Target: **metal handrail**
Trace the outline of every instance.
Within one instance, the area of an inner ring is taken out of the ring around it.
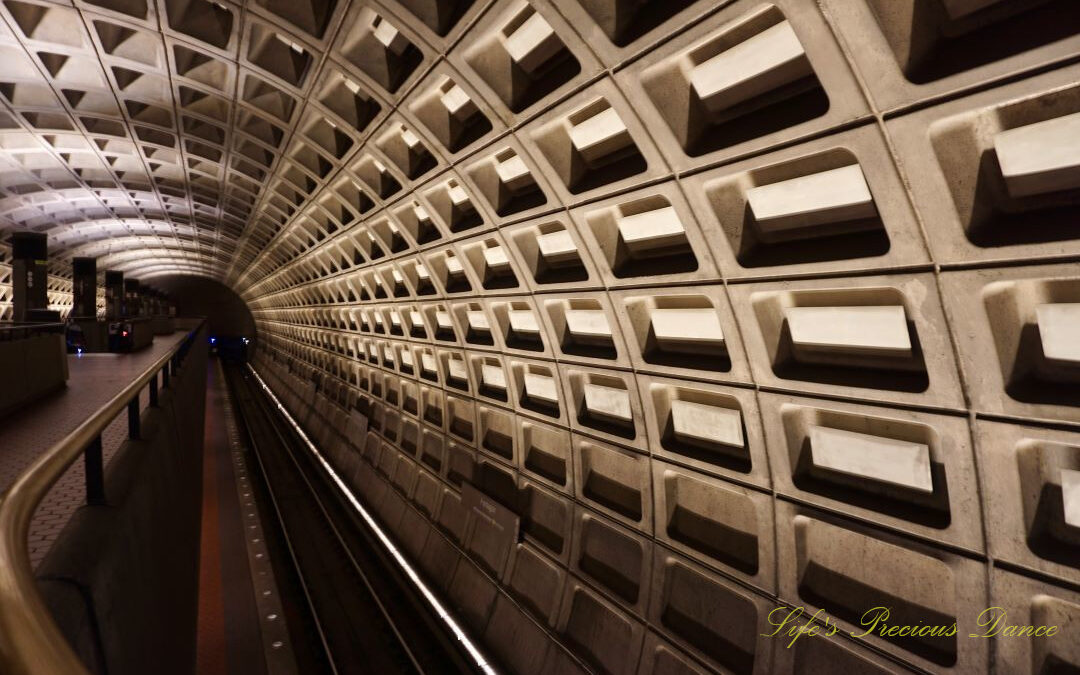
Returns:
[[[0,324],[0,341],[5,341],[22,339],[40,334],[48,334],[63,333],[66,328],[66,324],[62,322],[58,323],[24,322],[2,321]]]
[[[75,653],[53,619],[38,590],[29,556],[28,537],[31,520],[41,501],[70,466],[85,452],[88,503],[101,503],[104,499],[104,479],[101,454],[101,434],[126,407],[129,414],[129,436],[138,438],[139,394],[144,386],[150,385],[150,406],[156,405],[158,373],[162,372],[163,386],[167,385],[202,327],[201,322],[173,349],[156,360],[119,393],[64,438],[52,446],[19,476],[0,500],[0,670],[15,675],[87,675],[89,671]]]

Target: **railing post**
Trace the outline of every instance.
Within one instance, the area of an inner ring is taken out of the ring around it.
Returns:
[[[99,434],[87,447],[84,456],[85,466],[87,505],[105,505],[105,497],[104,474],[102,441]]]
[[[162,370],[162,388],[168,388],[170,384],[170,369],[167,363],[166,365]]]
[[[127,404],[128,416],[128,438],[134,440],[138,440],[141,436],[141,419],[139,407],[139,397],[137,396]]]
[[[158,376],[156,372],[151,377],[149,381],[149,405],[152,407],[157,407],[158,403]]]

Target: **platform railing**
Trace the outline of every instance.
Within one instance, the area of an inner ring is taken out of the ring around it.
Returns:
[[[42,334],[64,333],[66,326],[65,322],[53,323],[28,322],[0,321],[0,342],[6,341],[23,339]]]
[[[57,625],[38,590],[29,554],[28,537],[33,515],[51,488],[82,455],[85,462],[87,504],[93,505],[106,503],[101,435],[117,416],[127,409],[129,438],[140,438],[140,394],[144,387],[149,387],[149,406],[157,407],[159,380],[162,387],[168,387],[202,328],[201,322],[177,345],[150,365],[119,393],[64,438],[46,451],[15,480],[0,500],[0,671],[6,675],[87,675],[88,670],[72,649]]]

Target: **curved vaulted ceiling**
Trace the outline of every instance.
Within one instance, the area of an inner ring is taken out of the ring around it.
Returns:
[[[0,93],[5,101],[0,117],[0,217],[5,228],[26,228],[48,233],[55,272],[63,276],[66,260],[75,254],[99,257],[99,266],[138,273],[141,277],[182,272],[227,279],[238,261],[251,261],[260,236],[266,237],[294,217],[324,173],[324,166],[295,131],[301,117],[326,119],[305,102],[318,78],[333,71],[322,56],[331,42],[325,21],[312,23],[283,3],[285,18],[266,9],[205,2],[117,2],[61,4],[12,1],[0,4]],[[294,54],[303,64],[297,71],[287,67]],[[299,189],[281,185],[291,178]],[[260,36],[274,42],[259,46]]]
[[[52,265],[50,302],[64,305],[70,256],[87,255],[139,279],[194,274],[226,283],[249,304],[259,331],[259,364],[293,407],[317,401],[311,420],[326,448],[359,440],[333,437],[353,408],[370,418],[359,475],[388,512],[460,553],[461,565],[426,568],[507,661],[553,673],[577,658],[607,673],[680,671],[813,672],[858,668],[1022,672],[1044,646],[889,641],[875,636],[800,653],[756,636],[775,603],[819,605],[841,618],[898,598],[918,621],[969,621],[991,603],[1031,617],[1037,593],[1053,597],[1044,616],[1080,616],[1075,548],[1079,498],[1080,229],[1080,2],[1073,0],[388,0],[0,0],[0,229],[48,232]],[[463,479],[519,513],[525,534],[503,558],[464,536]],[[9,268],[0,264],[0,319],[6,306]],[[1047,664],[1076,658],[1074,652],[1041,652]]]

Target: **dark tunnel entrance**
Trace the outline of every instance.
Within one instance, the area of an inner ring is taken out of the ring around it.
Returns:
[[[256,326],[250,310],[245,302],[236,292],[217,281],[207,278],[188,275],[176,275],[155,278],[147,284],[167,293],[176,303],[179,316],[205,316],[207,320],[207,332],[211,341],[211,351],[228,360],[246,361],[247,355],[253,349],[256,336]]]

